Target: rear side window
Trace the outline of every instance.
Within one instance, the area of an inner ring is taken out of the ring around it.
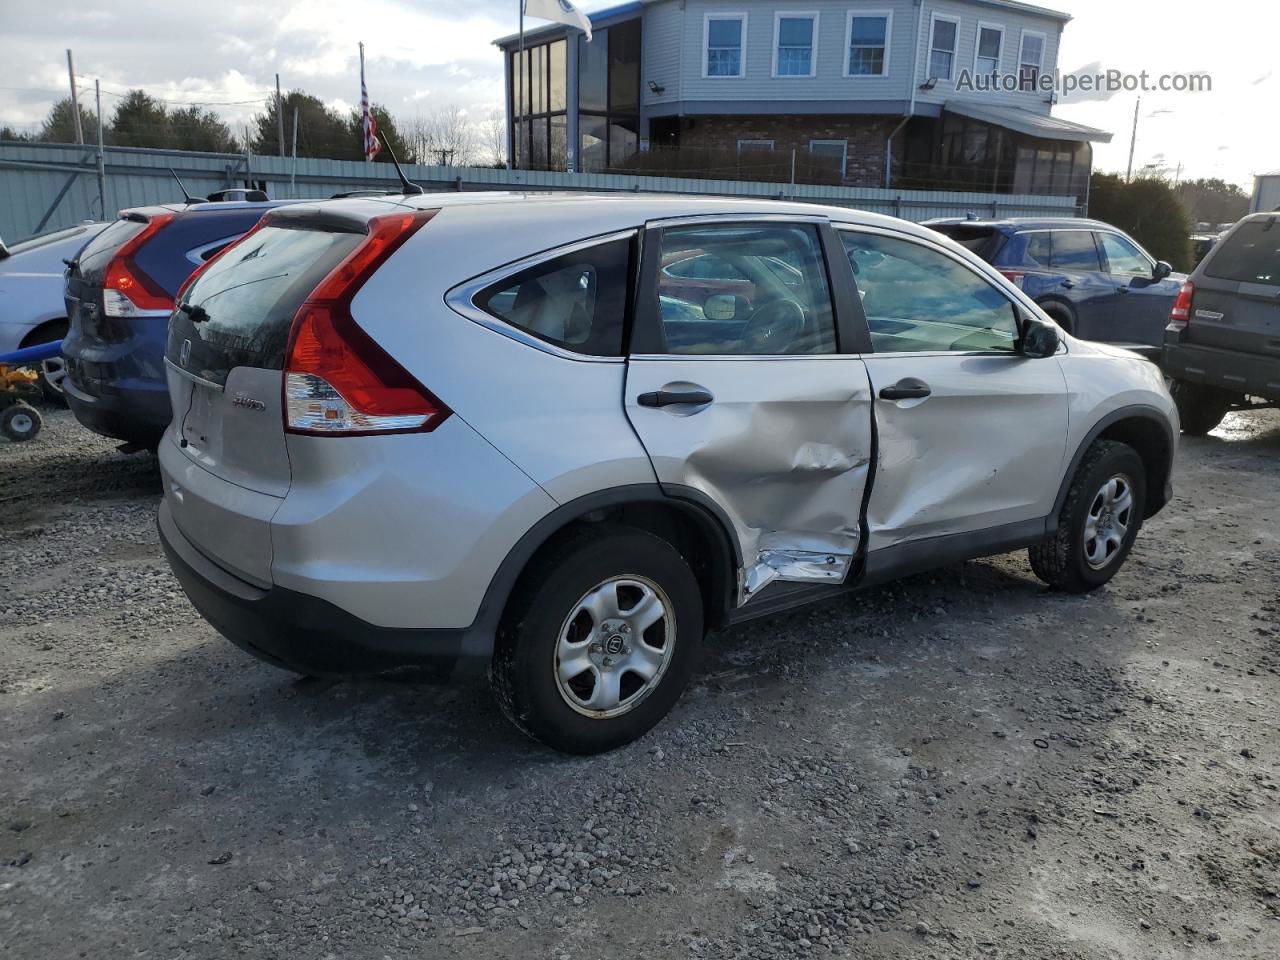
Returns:
[[[231,369],[240,366],[282,370],[293,317],[309,293],[364,239],[362,233],[270,226],[258,231],[207,268],[189,288],[171,322],[168,359],[213,382],[224,383]],[[191,340],[187,363],[182,363],[182,341]]]
[[[1211,258],[1205,268],[1205,274],[1220,279],[1280,286],[1280,218],[1272,217],[1240,224],[1210,254]]]
[[[622,356],[627,307],[630,302],[632,239],[624,238],[584,248],[549,259],[490,285],[473,299],[476,306],[508,324],[549,343],[571,351],[594,356]]]
[[[937,231],[953,239],[987,262],[992,262],[1008,240],[1001,232],[992,227],[979,227],[960,224],[945,224],[932,227]]]
[[[102,270],[117,250],[147,227],[147,220],[141,219],[130,219],[120,218],[96,235],[85,247],[78,258],[79,269],[82,275]]]
[[[1098,272],[1102,270],[1098,250],[1092,232],[1083,230],[1053,231],[1051,266],[1055,269],[1085,272]]]
[[[1052,234],[1048,232],[1038,232],[1026,235],[1023,261],[1025,266],[1037,266],[1045,268],[1050,267],[1052,252]]]

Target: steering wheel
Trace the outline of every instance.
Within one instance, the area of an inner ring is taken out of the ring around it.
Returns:
[[[750,354],[772,354],[785,353],[802,332],[806,323],[803,308],[795,300],[781,299],[769,303],[760,308],[743,327],[741,339]]]

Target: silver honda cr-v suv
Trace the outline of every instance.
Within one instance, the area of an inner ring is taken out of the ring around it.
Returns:
[[[1168,501],[1178,422],[1157,368],[1131,353],[1067,337],[997,271],[934,231],[886,217],[809,205],[683,197],[533,197],[473,194],[327,201],[279,208],[189,281],[171,321],[166,359],[175,418],[160,449],[165,488],[158,529],[173,567],[198,610],[231,641],[267,661],[306,674],[365,672],[411,664],[488,668],[500,706],[524,731],[564,751],[597,752],[639,737],[671,708],[694,669],[704,631],[917,570],[1028,546],[1034,573],[1060,589],[1083,592],[1108,581],[1125,560],[1142,523]]]

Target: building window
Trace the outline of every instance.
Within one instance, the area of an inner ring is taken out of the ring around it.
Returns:
[[[637,152],[639,143],[640,54],[641,30],[639,19],[620,23],[606,29],[596,31],[590,43],[582,34],[578,39],[579,139],[576,170],[583,172],[599,172],[620,167]],[[552,138],[554,147],[557,130],[553,127]]]
[[[932,18],[929,66],[929,78],[944,81],[952,81],[953,75],[959,21],[934,14]]]
[[[562,133],[557,143],[555,131],[564,129],[567,123],[566,40],[558,40],[526,48],[522,62],[519,51],[511,53],[511,87],[508,100],[516,107],[510,112],[513,117],[512,165],[518,169],[566,169],[567,159]]]
[[[707,15],[704,21],[704,77],[732,77],[739,78],[745,75],[744,41],[746,32],[747,14]]]
[[[1019,68],[1020,88],[1024,90],[1034,90],[1043,67],[1044,51],[1046,38],[1044,34],[1031,31],[1023,31],[1019,59]]]
[[[818,31],[818,13],[775,14],[775,43],[773,76],[778,77],[814,77],[816,69],[816,59],[814,55],[814,44]]]
[[[809,151],[814,157],[829,158],[833,168],[837,169],[842,179],[845,175],[847,158],[847,140],[811,140],[809,144]]]
[[[771,139],[739,139],[737,142],[737,148],[739,153],[753,151],[774,151],[775,141]]]
[[[879,77],[888,75],[889,57],[889,38],[891,34],[892,12],[865,11],[849,12],[847,28],[847,59],[844,75],[852,77]]]
[[[979,24],[975,55],[975,74],[981,76],[998,73],[1002,54],[1004,31],[1003,27]]]

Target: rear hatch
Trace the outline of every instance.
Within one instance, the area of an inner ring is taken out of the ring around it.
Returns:
[[[205,555],[245,580],[265,586],[270,584],[270,520],[291,485],[283,408],[283,370],[294,316],[318,283],[358,247],[365,234],[355,226],[300,224],[286,226],[264,225],[255,228],[198,272],[181,296],[169,326],[166,360],[174,421],[161,455],[166,477],[166,497],[176,525]]]
[[[1184,342],[1280,359],[1280,216],[1272,215],[1244,220],[1215,246],[1194,279],[1194,293],[1189,318],[1182,336]]]

